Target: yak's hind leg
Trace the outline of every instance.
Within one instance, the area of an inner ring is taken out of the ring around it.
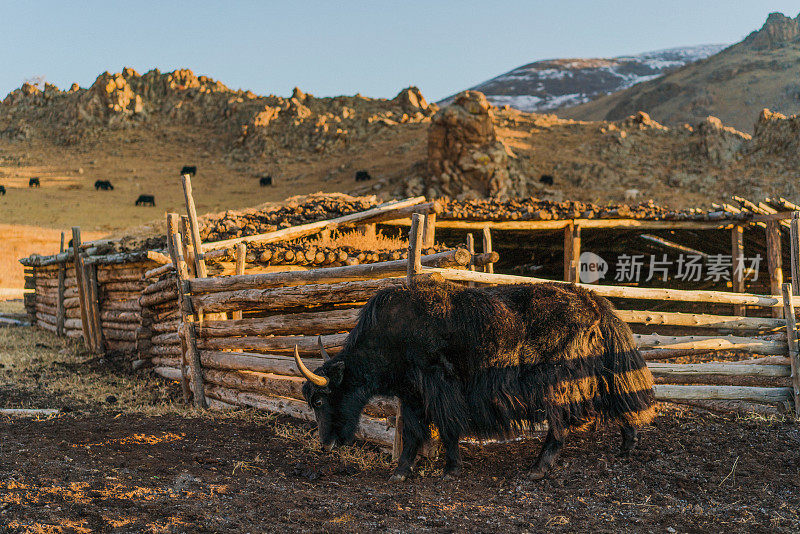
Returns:
[[[622,440],[620,456],[626,456],[636,447],[639,442],[638,432],[636,428],[626,423],[623,423],[620,428]]]
[[[402,403],[402,415],[403,419],[402,430],[402,449],[398,464],[390,478],[390,482],[402,482],[410,475],[417,458],[420,449],[423,444],[431,438],[430,431],[430,425],[422,420],[421,414],[416,410],[410,408],[408,403]]]
[[[558,432],[554,431],[551,423],[544,443],[541,450],[540,455],[535,466],[528,474],[528,478],[535,480],[539,480],[545,477],[554,465],[563,447],[567,432],[565,429]]]

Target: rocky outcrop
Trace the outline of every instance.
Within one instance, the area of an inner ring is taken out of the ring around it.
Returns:
[[[509,171],[508,158],[510,151],[498,140],[494,126],[492,109],[482,92],[466,91],[456,96],[453,104],[441,110],[433,117],[428,136],[428,170],[427,195],[446,195],[461,199],[467,199],[485,197],[506,198],[514,193]]]
[[[796,115],[789,117],[764,109],[761,113],[755,125],[753,140],[747,149],[747,153],[754,157],[766,158],[773,161],[779,160],[797,168],[800,164],[800,116]]]
[[[768,17],[761,29],[750,34],[744,41],[745,44],[755,49],[772,49],[781,47],[793,41],[796,41],[800,36],[800,14],[795,20],[778,12],[772,12]]]
[[[740,132],[733,128],[724,126],[719,118],[710,116],[695,127],[692,134],[695,140],[693,146],[695,154],[701,158],[706,158],[711,164],[724,167],[736,160],[740,157],[742,148],[747,141],[751,139],[750,135]]]
[[[261,156],[273,156],[280,149],[326,152],[347,147],[351,142],[381,135],[387,126],[428,122],[439,107],[427,103],[417,87],[404,88],[394,99],[370,99],[358,95],[350,97],[317,98],[296,88],[290,98],[257,95],[249,91],[233,90],[207,76],[198,76],[186,68],[163,74],[157,68],[142,75],[127,67],[119,73],[102,73],[87,90],[74,85],[66,93],[47,83],[42,91],[36,85],[26,84],[6,97],[0,107],[0,125],[23,121],[41,126],[42,134],[62,143],[71,144],[99,134],[105,129],[130,128],[143,124],[162,125],[191,125],[214,131],[227,147],[233,159],[246,160]]]

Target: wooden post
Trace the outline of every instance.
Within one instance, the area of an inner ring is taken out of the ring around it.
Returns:
[[[437,216],[435,212],[432,212],[426,215],[424,228],[423,233],[423,247],[427,248],[435,246],[435,232],[436,220]]]
[[[580,230],[580,226],[574,224],[574,221],[570,221],[568,225],[564,227],[564,280],[568,282],[573,282],[577,283],[579,279],[581,239]]]
[[[192,308],[191,301],[187,293],[189,276],[186,268],[186,264],[182,257],[177,257],[173,260],[176,268],[178,289],[182,321],[188,354],[187,358],[192,372],[194,406],[199,409],[205,409],[208,405],[206,399],[199,352],[197,346],[195,326],[191,319],[194,312]],[[172,236],[173,240],[173,249],[178,253],[182,248],[181,238],[179,232],[174,232]],[[173,221],[167,225],[174,230],[177,222],[176,214],[169,214]]]
[[[740,225],[736,225],[731,229],[732,259],[733,270],[731,279],[732,283],[732,291],[738,293],[744,293],[745,288],[744,281],[744,271],[743,232],[744,228]],[[739,316],[744,316],[746,312],[745,306],[739,305],[734,305],[734,315]]]
[[[467,268],[471,271],[476,271],[475,265],[474,258],[475,253],[474,246],[474,237],[472,233],[468,233],[466,236],[466,247],[469,254],[470,260]],[[475,282],[468,282],[468,287],[475,287]]]
[[[56,315],[56,334],[60,337],[64,336],[65,311],[64,306],[64,297],[66,278],[66,260],[59,262],[58,279],[58,295]],[[61,231],[60,254],[65,251],[66,232]]]
[[[97,264],[85,265],[87,288],[86,294],[90,320],[92,324],[92,331],[94,338],[95,353],[100,354],[105,352],[99,305],[99,292],[97,276]]]
[[[491,231],[488,226],[483,228],[482,232],[483,236],[483,253],[492,253],[492,242]],[[489,261],[484,267],[484,272],[493,273],[493,263]]]
[[[196,268],[197,266],[195,259],[194,251],[191,245],[191,233],[189,219],[187,216],[180,216],[180,231],[182,247],[182,254],[187,266],[187,272],[190,277],[194,278],[198,277]]]
[[[245,271],[246,249],[246,243],[238,243],[235,250],[236,264],[236,275],[243,275]],[[242,319],[242,310],[237,310],[232,313],[232,318],[235,320]]]
[[[775,220],[766,222],[766,240],[768,267],[770,279],[770,291],[772,295],[776,295],[780,294],[783,281],[781,247],[780,221]],[[782,308],[777,307],[773,309],[773,317],[780,317],[784,314]]]
[[[407,270],[408,284],[411,285],[415,276],[420,273],[422,269],[421,260],[422,238],[423,226],[425,222],[425,215],[417,213],[413,213],[409,235],[409,242]]]
[[[72,227],[73,255],[75,273],[78,290],[80,314],[84,341],[86,348],[93,351],[93,336],[91,336],[89,319],[88,318],[88,310],[86,305],[85,294],[84,268],[83,260],[80,253],[81,233],[79,227]]]
[[[191,176],[187,174],[182,176],[183,186],[190,226],[191,245],[194,252],[197,276],[203,278],[207,278],[207,269],[202,255],[200,234],[195,205],[192,194]]]
[[[181,268],[186,269],[186,264],[183,257],[183,253],[179,230],[178,228],[180,219],[177,214],[171,213],[167,215],[167,243],[173,266],[175,266],[178,289],[178,305],[180,312],[181,324],[187,320],[188,314],[185,309],[186,303],[183,297],[181,289],[182,284],[180,278],[177,274]],[[181,355],[180,370],[182,394],[185,402],[189,402],[192,396],[186,371],[187,363],[188,344],[182,324],[179,328],[179,335],[181,342]]]
[[[792,291],[793,295],[800,295],[800,211],[793,212],[790,224],[790,240],[791,262],[791,275]]]
[[[800,417],[800,349],[798,346],[797,329],[794,305],[791,284],[782,284],[783,305],[787,328],[787,333],[791,371],[791,375],[795,413],[795,417]]]

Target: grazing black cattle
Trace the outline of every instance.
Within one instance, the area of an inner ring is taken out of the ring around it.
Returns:
[[[637,428],[654,418],[652,377],[636,347],[629,327],[621,320],[607,300],[586,289],[560,283],[469,288],[448,283],[420,282],[411,287],[381,289],[364,307],[341,352],[331,360],[321,347],[324,364],[312,374],[302,363],[295,349],[295,361],[307,380],[302,393],[315,412],[321,443],[325,448],[352,443],[364,405],[375,395],[398,396],[402,402],[402,453],[391,480],[402,481],[410,474],[419,449],[431,437],[430,424],[436,425],[446,452],[445,475],[460,473],[459,439],[463,436],[494,437],[513,434],[521,421],[531,425],[547,421],[550,429],[537,462],[527,476],[540,480],[554,464],[569,429],[595,423],[620,425],[623,453],[632,450],[638,442]]]
[[[98,190],[113,190],[114,188],[110,181],[108,180],[97,180],[94,185],[95,189]]]
[[[197,170],[197,166],[183,166],[180,173],[182,175],[180,176],[188,174],[192,176],[196,175]]]
[[[29,181],[29,188],[38,187],[36,188],[40,187],[40,181],[38,177],[34,178],[30,178]]]
[[[372,178],[368,171],[360,170],[355,173],[355,181],[367,181],[372,179]]]
[[[155,206],[155,199],[154,195],[147,195],[143,194],[138,197],[135,203],[136,207],[141,205],[144,206],[146,205]]]
[[[261,177],[259,182],[261,187],[267,186],[271,186],[273,185],[273,181],[271,176],[263,176],[265,177]]]
[[[0,195],[1,193],[4,197],[6,193],[6,190],[4,186],[2,185],[0,185]]]
[[[538,182],[548,185],[553,185],[554,183],[554,179],[552,175],[542,174]]]

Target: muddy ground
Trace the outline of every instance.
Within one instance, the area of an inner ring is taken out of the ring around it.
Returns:
[[[797,532],[800,528],[800,431],[795,423],[758,417],[723,416],[667,405],[644,433],[641,446],[628,458],[617,458],[618,438],[614,431],[586,431],[572,436],[552,477],[535,483],[525,479],[526,470],[537,455],[540,438],[502,444],[462,445],[467,467],[459,481],[440,481],[442,460],[423,463],[417,477],[400,485],[388,483],[389,456],[368,444],[323,454],[316,446],[312,426],[247,410],[198,415],[180,404],[178,389],[149,376],[147,371],[130,372],[122,359],[93,358],[74,345],[34,329],[0,329],[0,407],[60,407],[67,412],[44,420],[0,417],[0,532],[542,532]]]

